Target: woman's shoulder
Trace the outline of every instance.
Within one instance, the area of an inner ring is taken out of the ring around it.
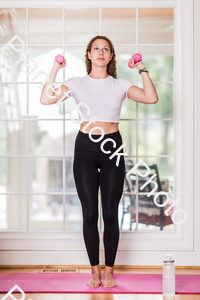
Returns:
[[[134,82],[124,78],[120,78],[118,79],[117,79],[120,84],[124,86],[131,85],[131,84],[134,85]]]
[[[64,85],[65,83],[65,85],[69,83],[73,83],[71,84],[76,83],[77,83],[83,80],[84,77],[77,76],[75,77],[70,77],[63,82]]]
[[[65,81],[76,81],[81,77],[75,76],[77,77],[70,77]]]

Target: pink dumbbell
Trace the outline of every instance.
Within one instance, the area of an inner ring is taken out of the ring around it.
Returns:
[[[55,57],[55,61],[59,63],[60,64],[62,64],[64,61],[64,56],[63,56],[60,54],[59,54]]]
[[[142,55],[139,53],[137,53],[133,55],[133,60],[134,64],[142,60]],[[129,63],[128,61],[128,66],[131,68],[133,68]]]

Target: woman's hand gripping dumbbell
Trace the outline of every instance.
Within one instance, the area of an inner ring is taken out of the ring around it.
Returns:
[[[66,59],[61,54],[57,54],[59,55],[55,56],[54,66],[59,70],[60,69],[64,68],[66,65]]]
[[[140,62],[141,65],[140,68],[140,70],[142,65],[143,67],[144,66],[142,60],[142,55],[139,53],[137,53],[133,55],[128,62],[128,66],[133,69],[134,68],[138,67],[137,66],[136,64]]]

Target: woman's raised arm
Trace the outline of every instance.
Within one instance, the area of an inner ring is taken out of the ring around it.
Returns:
[[[41,104],[47,105],[57,103],[60,98],[63,97],[65,91],[66,92],[70,89],[65,85],[61,85],[60,88],[60,93],[58,94],[53,91],[53,90],[49,88],[48,91],[48,95],[47,94],[46,96],[45,90],[48,86],[49,84],[54,83],[55,83],[56,76],[59,70],[64,67],[66,66],[66,61],[64,58],[64,63],[65,64],[61,65],[55,61],[54,62],[54,66],[53,66],[49,76],[49,80],[47,81],[43,87],[41,94],[40,101]],[[51,98],[47,96],[49,95],[52,96],[54,96],[54,98]],[[53,89],[58,92],[58,88]]]

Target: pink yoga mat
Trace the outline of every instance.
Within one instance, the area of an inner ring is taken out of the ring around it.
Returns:
[[[105,288],[102,286],[95,288],[87,286],[87,282],[92,278],[90,273],[59,274],[25,273],[5,273],[0,275],[0,293],[6,293],[12,289],[16,284],[26,293],[98,293],[133,293],[162,294],[162,274],[125,274],[115,273],[113,276],[118,286],[111,288]],[[195,275],[175,274],[176,283],[175,290],[176,294],[200,294],[200,275]],[[105,276],[102,273],[102,282]],[[19,293],[17,289],[12,292]]]

